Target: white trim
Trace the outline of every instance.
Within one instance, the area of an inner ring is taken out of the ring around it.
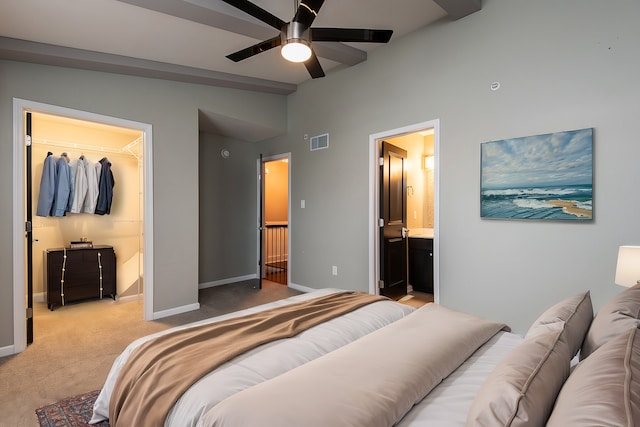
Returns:
[[[143,133],[143,211],[143,249],[144,287],[143,300],[144,320],[152,320],[156,319],[153,311],[155,282],[154,281],[154,243],[153,200],[154,196],[153,185],[153,129],[151,124],[141,124],[144,126]]]
[[[122,296],[117,296],[117,302],[120,303],[124,303],[128,302],[137,301],[141,299],[142,296],[142,299],[144,295],[136,294],[132,295],[131,295],[120,297]]]
[[[229,278],[213,281],[198,284],[198,289],[204,289],[224,285],[253,279],[257,279],[257,274],[252,274],[248,275],[240,276]]]
[[[188,312],[192,311],[199,310],[201,304],[197,303],[186,305],[185,306],[177,307],[161,311],[154,312],[155,318],[153,319],[158,319]]]
[[[434,132],[434,301],[438,304],[440,299],[439,280],[439,200],[440,164],[439,160],[440,146],[440,123],[439,119],[428,121],[369,135],[369,210],[370,214],[369,221],[369,294],[379,294],[378,283],[380,279],[379,274],[379,232],[378,221],[380,217],[379,208],[379,184],[380,174],[378,146],[379,141],[383,139],[400,136],[432,128]]]
[[[3,357],[12,355],[18,352],[15,351],[15,346],[11,345],[10,346],[0,347],[0,357]]]
[[[301,285],[293,283],[289,283],[289,287],[296,290],[306,293],[314,291],[318,290],[317,289],[308,287]]]
[[[25,170],[24,132],[25,128],[23,111],[27,108],[20,101],[14,98],[13,103],[13,222],[13,314],[14,333],[13,351],[18,354],[26,349],[26,328],[25,313],[26,303],[25,298],[26,294],[25,285],[25,237],[24,233],[25,213],[25,185],[24,180]]]
[[[153,168],[152,125],[43,103],[16,98],[13,98],[13,254],[13,273],[14,353],[20,353],[26,349],[25,295],[26,295],[24,222],[26,217],[25,212],[25,168],[24,131],[25,127],[24,118],[24,111],[38,112],[139,130],[143,133],[144,167],[144,262],[145,273],[144,320],[156,319],[153,309],[153,283]]]
[[[276,160],[287,159],[288,167],[288,239],[287,246],[289,254],[287,256],[288,265],[287,272],[287,287],[293,287],[291,283],[292,262],[291,249],[292,212],[291,181],[292,177],[291,168],[291,152],[287,152],[281,154],[264,157],[262,157],[262,163]],[[258,157],[257,162],[257,223],[258,221],[257,231],[261,225],[259,223],[261,206],[260,203],[260,195],[261,187],[260,177],[261,167],[260,160]],[[257,253],[257,258],[256,263],[258,264],[257,271],[257,277],[259,278],[262,273],[260,264],[260,258],[263,254]],[[258,231],[256,241],[256,246],[259,253],[260,243],[260,234]]]

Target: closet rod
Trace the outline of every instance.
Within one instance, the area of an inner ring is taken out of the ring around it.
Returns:
[[[102,147],[62,141],[51,140],[39,138],[34,138],[31,142],[41,145],[45,145],[77,150],[84,151],[90,151],[111,154],[120,154],[131,155],[136,156],[128,150]]]

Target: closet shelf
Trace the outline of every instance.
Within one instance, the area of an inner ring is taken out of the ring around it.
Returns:
[[[38,138],[33,138],[32,142],[39,145],[44,145],[82,151],[82,152],[87,151],[109,154],[131,155],[132,156],[139,160],[141,154],[140,152],[142,136],[121,148],[112,148],[64,141],[60,141]]]

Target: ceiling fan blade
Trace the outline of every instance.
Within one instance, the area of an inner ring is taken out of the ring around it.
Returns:
[[[282,30],[280,29],[287,23],[265,10],[247,0],[221,0],[224,2],[248,14],[261,21],[278,30]]]
[[[325,0],[301,0],[295,15],[291,22],[298,22],[304,25],[305,29],[310,27],[315,19],[320,8],[323,4]]]
[[[311,37],[312,41],[343,42],[359,42],[382,43],[387,43],[390,39],[393,33],[393,30],[363,29],[339,28],[311,28]]]
[[[312,55],[308,60],[304,62],[304,64],[312,78],[320,78],[326,76],[313,49],[312,50]]]
[[[259,43],[226,56],[229,60],[230,59],[235,62],[238,62],[260,53],[281,45],[281,38],[282,37],[278,36],[273,38]]]

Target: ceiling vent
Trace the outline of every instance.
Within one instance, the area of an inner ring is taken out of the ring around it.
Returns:
[[[313,151],[324,149],[328,148],[329,144],[329,135],[328,133],[320,135],[311,137],[310,140],[310,150]]]

